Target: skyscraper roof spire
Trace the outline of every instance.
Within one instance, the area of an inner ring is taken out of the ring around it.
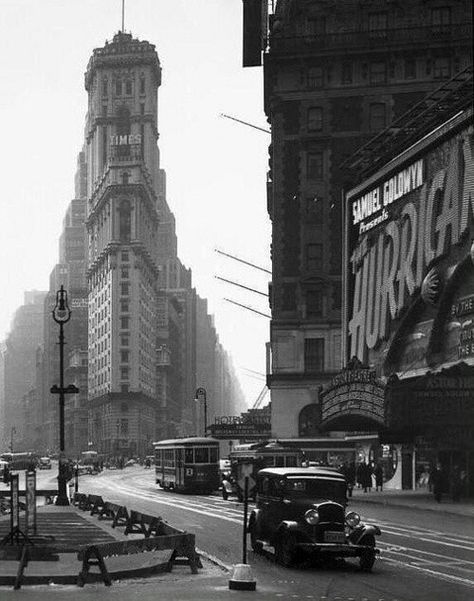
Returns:
[[[125,0],[122,0],[122,24],[121,31],[123,32],[125,31],[124,28],[125,9]]]

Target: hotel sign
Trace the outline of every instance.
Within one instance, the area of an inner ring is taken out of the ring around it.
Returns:
[[[244,415],[242,416],[221,416],[215,418],[215,423],[208,426],[212,436],[216,438],[229,439],[263,439],[271,437],[271,424],[269,416],[254,416]]]

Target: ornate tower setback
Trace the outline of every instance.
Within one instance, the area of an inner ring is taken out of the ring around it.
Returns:
[[[157,93],[161,80],[161,67],[153,44],[133,38],[131,34],[119,32],[110,43],[93,51],[85,76],[85,87],[88,93],[88,111],[86,120],[85,143],[87,170],[87,221],[89,252],[88,284],[89,288],[89,442],[101,452],[119,455],[145,454],[155,436],[156,423],[158,419],[156,380],[156,314],[158,267],[158,227],[161,201],[156,194],[160,179],[157,119]]]

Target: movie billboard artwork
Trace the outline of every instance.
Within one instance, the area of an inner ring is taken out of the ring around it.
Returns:
[[[364,183],[346,194],[346,358],[355,356],[365,364],[376,365],[386,358],[395,333],[405,328],[404,348],[404,355],[412,366],[426,367],[426,349],[432,343],[434,328],[439,336],[445,327],[456,350],[456,357],[474,357],[471,330],[463,332],[462,312],[469,313],[470,294],[474,293],[472,270],[472,241],[469,232],[474,232],[474,168],[472,138],[473,128],[466,119],[459,118],[457,127],[446,125],[443,132],[435,132],[409,150]],[[443,324],[439,324],[440,299],[452,288],[452,298]],[[469,261],[469,269],[465,269],[455,288],[452,278],[463,261]],[[402,322],[411,321],[411,328]]]

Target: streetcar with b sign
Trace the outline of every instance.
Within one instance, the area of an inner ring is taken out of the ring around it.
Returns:
[[[164,490],[171,490],[184,493],[208,494],[219,489],[219,441],[208,437],[190,437],[188,438],[164,440],[153,443],[155,451],[155,465],[156,483]]]

